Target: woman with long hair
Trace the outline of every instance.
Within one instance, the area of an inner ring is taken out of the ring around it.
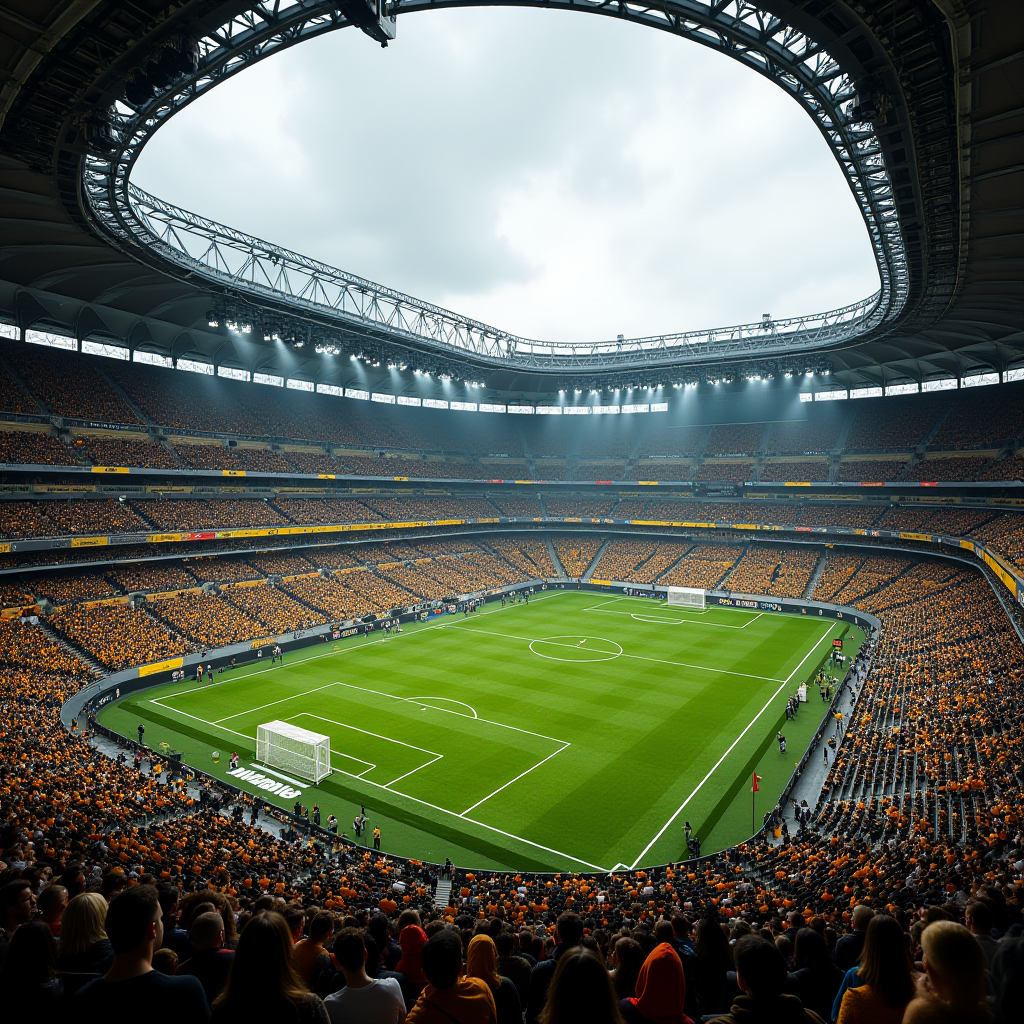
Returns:
[[[635,997],[621,1000],[619,1008],[626,1024],[691,1024],[691,1019],[685,1014],[686,988],[683,965],[679,956],[669,943],[660,943],[646,958],[637,979]]]
[[[794,970],[789,973],[786,992],[799,998],[805,1008],[813,1011],[826,1020],[830,1020],[834,1001],[844,977],[843,973],[830,958],[824,936],[807,926],[797,930],[794,946]]]
[[[613,954],[616,966],[613,976],[613,985],[617,996],[619,1000],[630,998],[636,996],[636,983],[646,958],[639,943],[631,938],[623,936],[616,941],[613,950]]]
[[[836,1020],[837,1024],[902,1024],[905,1010],[915,994],[915,981],[904,932],[896,920],[886,915],[876,915],[871,919],[867,929],[860,964],[856,971],[856,987],[847,988],[842,996]]]
[[[59,954],[57,967],[62,976],[65,992],[71,994],[92,978],[106,973],[113,961],[114,951],[106,935],[105,926],[108,903],[98,892],[84,892],[74,897],[69,903],[62,917]]]
[[[523,1009],[514,983],[507,978],[499,976],[497,968],[497,950],[494,942],[488,934],[478,934],[471,939],[466,954],[466,976],[483,980],[491,990],[495,1000],[497,1016],[497,1024],[521,1024]]]
[[[718,916],[717,909],[712,905],[705,911],[697,925],[695,936],[695,949],[697,957],[696,984],[701,1015],[729,1012],[730,1002],[728,995],[728,972],[733,969],[733,956],[729,942]]]
[[[597,956],[580,946],[566,948],[559,958],[548,992],[545,1006],[539,1018],[540,1024],[623,1024],[609,974]]]
[[[921,935],[924,974],[917,997],[911,1003],[904,1018],[905,1024],[988,1024],[991,1014],[986,998],[986,981],[987,959],[977,938],[961,924],[949,920],[930,923]]]
[[[63,997],[63,986],[57,975],[55,941],[48,925],[41,921],[33,921],[22,925],[15,931],[8,948],[0,976],[0,990],[3,994],[3,1006],[6,1019],[17,1020],[48,1019]]]
[[[321,999],[304,988],[295,967],[291,932],[284,918],[276,912],[265,912],[257,915],[248,923],[239,938],[225,987],[213,1004],[211,1020],[215,1024],[250,1024],[257,1020],[273,1020],[282,1024],[329,1024],[328,1013]]]

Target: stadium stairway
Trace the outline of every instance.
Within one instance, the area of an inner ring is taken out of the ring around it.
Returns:
[[[562,577],[566,576],[565,570],[561,563],[555,547],[549,535],[545,534],[544,540],[549,556],[556,571],[557,576]]]
[[[37,626],[44,635],[54,643],[62,647],[88,666],[97,677],[105,675],[109,670],[96,659],[83,647],[59,632],[40,617]]]
[[[450,880],[446,879],[440,879],[437,884],[434,896],[434,906],[440,909],[448,908],[452,888],[452,884]]]
[[[827,556],[824,552],[820,557],[814,571],[802,596],[804,600],[809,600],[813,599],[814,591],[826,565]]]
[[[584,581],[589,581],[593,573],[596,569],[610,541],[609,537],[605,536],[602,541],[600,546],[594,556],[581,578]]]

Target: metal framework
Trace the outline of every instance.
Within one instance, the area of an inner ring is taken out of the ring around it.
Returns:
[[[820,44],[774,15],[745,0],[706,3],[672,0],[658,7],[580,0],[515,0],[516,4],[597,13],[655,27],[713,48],[760,72],[789,93],[812,117],[842,168],[866,223],[880,277],[880,291],[856,304],[807,317],[650,337],[583,343],[547,342],[521,338],[268,243],[161,201],[130,184],[130,173],[145,143],[172,115],[229,76],[289,45],[354,23],[335,4],[310,0],[267,0],[198,40],[198,65],[137,106],[119,100],[83,163],[83,196],[97,229],[115,244],[177,276],[203,280],[238,299],[359,334],[433,352],[466,357],[486,365],[549,371],[681,365],[728,357],[807,353],[849,343],[876,326],[896,321],[908,297],[909,277],[894,192],[873,125],[860,117],[854,81]],[[388,15],[455,6],[485,6],[488,0],[399,0],[388,7]]]

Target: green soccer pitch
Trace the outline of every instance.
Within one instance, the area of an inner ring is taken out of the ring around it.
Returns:
[[[142,721],[151,748],[183,750],[185,761],[284,807],[319,804],[324,822],[332,811],[347,834],[360,805],[382,833],[385,852],[466,866],[542,870],[606,870],[664,863],[684,856],[683,822],[689,821],[709,852],[750,836],[750,771],[769,772],[756,809],[757,822],[773,804],[826,708],[814,687],[796,722],[786,722],[790,753],[780,756],[772,741],[783,719],[786,700],[825,661],[835,636],[846,637],[846,654],[860,646],[861,631],[834,620],[720,608],[684,609],[645,599],[576,591],[551,591],[503,609],[493,603],[469,617],[448,615],[386,639],[380,633],[305,649],[274,668],[265,662],[218,675],[210,685],[189,681],[150,688],[106,706],[100,723],[131,738]],[[256,726],[277,719],[330,736],[333,774],[315,787],[281,770],[269,771],[254,763]],[[229,777],[228,754],[237,750],[243,769],[290,788],[267,795],[252,778]]]

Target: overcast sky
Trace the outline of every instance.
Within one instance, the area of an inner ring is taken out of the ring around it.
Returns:
[[[810,118],[775,86],[727,57],[670,35],[609,19],[568,12],[502,8],[406,14],[398,19],[398,38],[385,50],[355,30],[342,30],[292,48],[243,72],[173,118],[145,149],[132,180],[162,198],[326,262],[530,338],[579,340],[664,333],[809,313],[856,301],[877,289],[877,276],[864,226],[843,176]]]

